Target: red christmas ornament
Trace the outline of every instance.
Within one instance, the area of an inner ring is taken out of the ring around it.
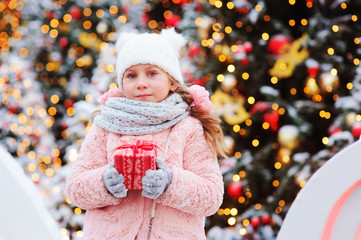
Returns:
[[[8,111],[11,113],[16,113],[17,111],[17,106],[15,105],[8,105]]]
[[[314,77],[313,78],[317,76],[319,72],[319,66],[314,66],[316,67],[309,67],[307,70],[308,73],[310,77]]]
[[[260,218],[256,217],[252,217],[250,223],[251,221],[251,224],[253,228],[257,228],[260,224]]]
[[[273,131],[277,131],[279,127],[279,115],[278,111],[273,111],[270,113],[265,113],[263,117],[264,121],[264,122],[268,122],[270,126],[270,129]]]
[[[264,224],[269,224],[271,219],[269,215],[267,213],[266,215],[262,215],[261,218],[261,222]]]
[[[244,49],[247,54],[251,52],[253,50],[253,46],[251,42],[245,42],[243,45]]]
[[[55,18],[55,12],[53,11],[49,11],[48,14],[48,18],[51,20]]]
[[[243,65],[248,65],[250,61],[251,60],[247,57],[246,57],[242,59],[241,58],[240,63]]]
[[[359,138],[361,134],[361,125],[354,125],[352,128],[352,134],[355,138]]]
[[[328,131],[330,135],[333,135],[334,134],[342,131],[339,127],[331,126]]]
[[[204,83],[198,78],[195,79],[194,80],[193,78],[192,83],[200,86],[204,86]]]
[[[65,48],[68,44],[69,42],[67,38],[65,37],[63,37],[59,39],[59,44],[61,48]]]
[[[129,11],[129,7],[127,6],[123,6],[121,9],[123,10],[121,12],[125,14],[127,14]]]
[[[145,13],[141,15],[141,19],[143,23],[148,23],[150,19],[149,15]]]
[[[255,103],[252,108],[250,112],[252,115],[256,113],[257,112],[263,112],[269,109],[270,109],[270,104],[266,102],[259,101]]]
[[[242,196],[243,191],[243,186],[241,182],[230,182],[227,188],[227,193],[232,199],[236,200],[241,196]]]
[[[76,6],[72,6],[69,11],[72,17],[72,18],[77,20],[81,18],[82,14],[82,12],[80,8]]]
[[[273,55],[278,56],[284,51],[286,47],[290,45],[291,43],[292,42],[290,37],[285,35],[274,35],[269,41],[268,48],[268,52],[272,54]]]
[[[68,128],[69,126],[64,122],[62,122],[61,125],[62,129],[64,130]]]
[[[181,20],[181,18],[177,15],[173,14],[175,15],[171,15],[173,16],[165,20],[165,22],[168,26],[172,26],[173,27],[178,25]]]
[[[188,57],[191,58],[192,58],[197,55],[201,52],[201,47],[199,45],[195,44],[193,46],[192,44],[189,48],[188,53]]]
[[[247,14],[249,12],[249,8],[247,7],[242,7],[238,8],[235,8],[238,13],[242,15]]]
[[[64,106],[67,108],[72,107],[74,105],[74,101],[73,101],[70,99],[66,99],[64,102]]]

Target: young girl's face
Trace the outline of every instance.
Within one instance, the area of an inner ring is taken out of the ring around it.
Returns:
[[[170,91],[174,91],[177,87],[168,77],[168,75],[160,68],[154,65],[148,64],[139,64],[131,67],[126,70],[123,76],[122,83],[123,89],[123,93],[127,99],[142,101],[151,102],[160,102],[164,100],[168,96]]]

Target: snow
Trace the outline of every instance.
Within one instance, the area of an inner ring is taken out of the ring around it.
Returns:
[[[43,201],[36,187],[30,179],[26,175],[18,163],[14,160],[10,154],[0,147],[0,187],[1,191],[0,206],[0,240],[22,240],[26,239],[31,240],[55,240],[61,238],[60,231],[57,227],[56,223],[47,210]]]

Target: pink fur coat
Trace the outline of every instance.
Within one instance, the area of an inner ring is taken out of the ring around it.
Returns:
[[[192,117],[187,117],[172,128],[152,135],[132,136],[124,136],[106,131],[95,124],[91,128],[84,142],[78,159],[74,164],[71,174],[67,180],[66,192],[69,198],[74,205],[86,210],[83,232],[85,240],[146,240],[153,200],[143,197],[140,191],[129,191],[125,198],[117,198],[110,194],[104,186],[102,178],[106,167],[111,161],[110,155],[117,147],[120,139],[135,138],[142,140],[154,140],[160,148],[157,156],[162,157],[168,136],[171,130],[168,152],[165,160],[172,174],[172,182],[168,189],[156,200],[156,210],[150,239],[178,240],[176,239],[199,240],[206,239],[204,228],[204,218],[215,213],[221,205],[224,191],[222,177],[217,161],[214,157],[206,141],[200,122]]]

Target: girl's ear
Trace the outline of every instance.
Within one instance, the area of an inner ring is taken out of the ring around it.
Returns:
[[[176,85],[172,80],[171,83],[170,90],[174,92],[178,87],[177,83]]]

